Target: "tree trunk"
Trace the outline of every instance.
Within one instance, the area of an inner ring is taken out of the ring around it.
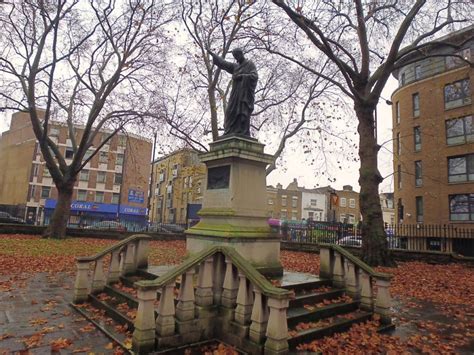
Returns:
[[[359,146],[360,168],[359,173],[360,195],[360,208],[362,216],[362,252],[363,260],[368,264],[372,266],[394,266],[395,264],[389,252],[387,239],[384,227],[383,216],[380,202],[379,191],[379,185],[383,180],[378,169],[378,164],[377,160],[379,147],[376,141],[374,127],[374,115],[375,105],[364,103],[355,103],[355,109],[358,120]]]
[[[215,95],[215,89],[209,88],[208,91],[208,96],[211,112],[211,128],[213,141],[217,140],[219,135],[218,130],[218,126],[217,107]]]
[[[68,221],[70,214],[71,204],[72,200],[73,190],[75,180],[64,183],[56,184],[58,191],[58,196],[57,203],[50,221],[49,225],[45,231],[43,236],[58,239],[62,239],[66,237],[66,230]]]

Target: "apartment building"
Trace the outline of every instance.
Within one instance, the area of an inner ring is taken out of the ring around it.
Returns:
[[[394,152],[393,162],[395,175],[394,197],[396,205],[397,222],[412,224],[416,223],[437,224],[456,224],[466,226],[474,226],[474,132],[472,86],[474,69],[472,65],[474,45],[474,25],[439,39],[426,46],[423,52],[414,52],[399,69],[392,74],[399,80],[399,88],[392,94],[393,108],[393,130]],[[443,41],[450,42],[446,46]]]
[[[149,215],[150,221],[157,223],[178,223],[183,224],[187,222],[188,216],[190,209],[197,210],[202,203],[203,183],[206,172],[206,165],[199,162],[198,152],[188,148],[183,148],[159,159],[155,160],[152,164],[153,173],[152,192]]]
[[[148,187],[152,143],[148,140],[132,134],[127,135],[119,134],[111,139],[91,160],[80,173],[74,189],[69,226],[90,225],[103,220],[119,220],[130,225],[142,225],[146,224]],[[57,191],[43,158],[33,131],[28,112],[16,112],[12,117],[9,130],[5,131],[0,138],[0,209],[11,212],[33,224],[48,224],[56,203]],[[69,164],[73,155],[72,145],[66,124],[59,122],[50,122],[49,135],[56,143]],[[105,130],[96,137],[93,147],[98,147],[109,133]],[[82,126],[76,126],[77,138],[82,135]],[[91,154],[95,150],[91,149],[86,154]]]

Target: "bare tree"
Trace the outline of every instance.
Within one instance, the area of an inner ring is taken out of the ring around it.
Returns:
[[[1,104],[0,108],[27,111],[42,154],[58,192],[58,201],[46,234],[55,238],[63,238],[65,234],[73,191],[79,172],[112,137],[129,123],[144,118],[146,112],[154,107],[143,90],[156,85],[157,69],[163,62],[163,37],[159,35],[171,20],[163,1],[145,1],[137,0],[118,3],[112,0],[86,2],[62,0],[52,1],[14,1],[7,15],[0,18],[3,29],[0,41]],[[48,136],[52,121],[61,118],[68,128],[73,151],[72,161],[68,164],[64,154],[55,142]],[[96,137],[101,134],[106,127],[108,132],[98,145]],[[75,130],[79,123],[82,127],[80,134]]]
[[[378,188],[383,179],[378,170],[377,158],[380,147],[376,141],[374,121],[374,112],[382,91],[390,75],[399,62],[403,60],[412,53],[422,50],[428,40],[441,31],[467,21],[473,9],[472,2],[446,0],[434,2],[419,0],[411,2],[394,0],[380,1],[343,0],[337,1],[272,0],[287,16],[299,30],[299,35],[305,39],[309,49],[304,55],[297,56],[281,47],[276,49],[269,41],[269,46],[271,51],[304,68],[310,73],[328,80],[351,100],[358,120],[360,170],[359,175],[361,212],[363,217],[362,230],[363,243],[362,248],[364,260],[371,265],[393,265],[393,261],[388,251],[381,210]],[[318,70],[311,59],[312,53],[321,53],[329,59],[332,67],[337,69],[338,75],[332,78],[324,71]],[[279,16],[280,11],[272,16]],[[269,33],[275,30],[267,29]]]
[[[234,47],[242,47],[257,65],[259,74],[259,81],[256,92],[255,109],[252,115],[251,130],[254,134],[266,137],[272,131],[269,141],[275,160],[280,158],[289,143],[301,137],[301,133],[308,130],[322,135],[326,133],[321,128],[320,121],[316,117],[323,111],[323,107],[315,104],[319,101],[334,102],[336,97],[330,89],[332,84],[319,78],[315,80],[307,75],[306,71],[267,51],[262,51],[259,37],[263,35],[260,28],[267,4],[263,2],[230,0],[226,1],[199,1],[181,0],[181,17],[190,39],[191,45],[185,44],[186,63],[180,70],[181,79],[169,112],[172,116],[173,127],[172,134],[183,139],[193,148],[206,149],[202,141],[208,127],[208,117],[210,112],[210,123],[213,140],[217,139],[219,132],[219,117],[223,117],[230,88],[230,78],[221,75],[221,70],[214,65],[206,49],[211,48],[225,58]],[[317,143],[314,139],[309,139],[305,135],[304,144],[309,145]],[[267,175],[276,169],[276,164],[267,167]],[[321,60],[321,66],[325,66],[327,62]],[[197,133],[199,140],[192,136]],[[183,83],[190,83],[189,88]]]

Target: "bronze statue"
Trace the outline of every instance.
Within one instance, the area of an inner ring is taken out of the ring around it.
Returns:
[[[250,136],[250,116],[254,109],[255,91],[258,79],[257,71],[253,62],[245,58],[242,49],[236,48],[231,52],[238,63],[232,63],[225,60],[209,50],[208,51],[212,56],[214,64],[220,68],[232,74],[232,89],[225,113],[224,128],[224,136],[235,134],[239,135]]]

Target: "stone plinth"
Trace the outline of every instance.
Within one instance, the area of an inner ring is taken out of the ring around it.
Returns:
[[[201,155],[199,159],[207,165],[207,174],[203,187],[204,191],[202,208],[199,214],[201,218],[199,223],[186,231],[187,235],[187,251],[192,254],[216,244],[220,244],[233,247],[263,273],[272,274],[282,274],[280,259],[280,241],[278,236],[272,234],[267,219],[266,167],[273,162],[273,156],[264,153],[264,145],[253,139],[246,137],[233,136],[222,138],[210,144],[210,151]]]

